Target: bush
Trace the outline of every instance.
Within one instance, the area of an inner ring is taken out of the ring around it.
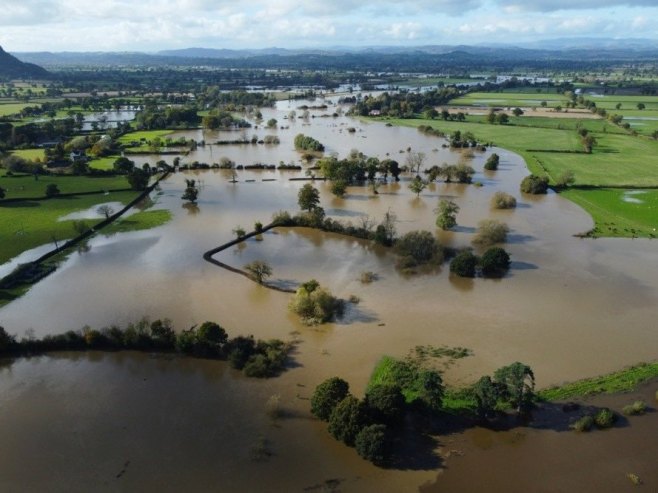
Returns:
[[[332,377],[317,386],[311,398],[311,413],[318,418],[324,421],[328,421],[332,413],[338,404],[349,395],[349,384],[343,379],[336,377]]]
[[[494,195],[491,200],[491,204],[492,208],[499,209],[508,209],[515,208],[517,204],[515,197],[502,191],[497,191]]]
[[[428,231],[412,231],[399,238],[395,245],[397,254],[401,257],[399,266],[408,268],[426,264],[442,264],[444,257],[444,253],[442,248],[438,243],[434,236]]]
[[[289,309],[301,317],[304,323],[311,325],[325,323],[342,314],[344,307],[343,301],[335,297],[326,289],[320,287],[317,281],[312,280],[299,287],[289,305]]]
[[[482,246],[487,246],[505,242],[509,228],[506,224],[496,220],[486,219],[478,222],[478,229],[473,241],[474,244]]]
[[[499,162],[499,158],[498,154],[494,153],[487,159],[487,160],[484,166],[484,169],[494,171],[498,169]]]
[[[361,274],[359,279],[361,283],[366,284],[376,281],[378,277],[376,273],[369,271],[363,271]]]
[[[501,277],[509,270],[510,264],[510,256],[503,248],[497,247],[491,247],[482,256],[480,260],[480,265],[482,273],[485,277]]]
[[[45,190],[45,196],[49,198],[51,198],[60,195],[60,191],[57,185],[53,183],[49,184],[48,184]]]
[[[255,347],[256,345],[253,337],[237,336],[226,344],[225,350],[228,355],[228,360],[232,368],[242,370],[255,352]]]
[[[579,432],[589,432],[594,424],[594,419],[591,415],[587,415],[580,418],[571,425],[571,428]]]
[[[388,431],[386,426],[382,424],[375,424],[363,427],[356,436],[355,441],[356,452],[363,458],[377,464],[381,464],[388,458],[390,446],[390,441],[388,437]]]
[[[546,177],[541,177],[534,175],[529,175],[522,180],[520,187],[521,192],[531,194],[543,194],[547,193],[549,179]]]
[[[633,404],[625,406],[622,411],[624,415],[641,415],[645,413],[647,409],[647,404],[643,401],[635,401]]]
[[[332,183],[331,188],[331,192],[337,197],[341,198],[345,195],[347,187],[347,183],[343,180],[337,180]]]
[[[329,421],[328,431],[334,438],[343,442],[349,446],[354,446],[357,434],[368,424],[367,414],[365,405],[355,397],[349,395],[340,401],[331,414]]]
[[[613,411],[608,408],[603,408],[598,411],[594,417],[594,422],[596,426],[603,429],[612,427],[617,418],[617,416]]]
[[[476,267],[478,263],[478,257],[469,250],[463,250],[453,258],[450,264],[450,272],[462,277],[468,277],[470,278],[475,277],[476,271]]]
[[[455,202],[443,199],[439,203],[439,205],[436,211],[438,214],[436,220],[436,226],[444,230],[448,230],[452,228],[457,225],[456,219],[456,215],[459,210],[459,206]]]

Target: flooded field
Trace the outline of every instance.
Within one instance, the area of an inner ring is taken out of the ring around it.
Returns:
[[[442,244],[457,247],[469,246],[480,219],[499,218],[511,227],[507,248],[513,261],[509,275],[499,280],[452,278],[446,264],[436,273],[408,277],[397,272],[391,251],[362,241],[302,228],[278,228],[217,255],[218,260],[237,267],[257,258],[273,265],[273,283],[289,286],[315,278],[343,299],[353,294],[362,299],[339,322],[309,329],[286,310],[290,295],[270,290],[202,260],[202,253],[233,238],[237,225],[249,230],[257,220],[267,224],[276,210],[297,211],[297,192],[303,183],[287,179],[305,174],[280,171],[238,172],[238,184],[223,170],[178,173],[163,182],[154,207],[172,210],[173,221],[157,229],[93,238],[88,252],[72,254],[56,272],[33,287],[25,296],[0,309],[0,322],[10,333],[44,335],[91,325],[125,324],[145,316],[171,319],[180,330],[209,319],[219,322],[231,335],[248,334],[261,338],[299,339],[293,369],[268,382],[242,378],[223,363],[128,354],[66,355],[19,360],[0,369],[1,490],[40,490],[55,477],[63,485],[60,491],[157,487],[203,489],[222,488],[232,491],[286,491],[325,491],[335,483],[340,491],[414,491],[435,481],[439,462],[415,471],[387,471],[375,468],[329,437],[323,424],[309,418],[307,399],[320,381],[337,374],[350,382],[354,394],[361,395],[375,362],[383,355],[403,356],[418,343],[468,347],[475,353],[449,369],[445,380],[452,385],[471,383],[483,374],[517,360],[531,365],[540,387],[615,370],[632,363],[655,359],[657,346],[658,278],[650,267],[657,257],[658,244],[649,240],[581,239],[572,236],[592,228],[592,221],[582,209],[556,195],[520,196],[517,186],[527,171],[521,157],[497,148],[502,163],[496,173],[481,169],[491,150],[470,160],[481,186],[433,183],[417,198],[407,189],[408,175],[400,182],[382,186],[375,197],[364,187],[349,187],[345,199],[334,198],[325,182],[314,183],[321,190],[321,204],[328,216],[357,224],[368,216],[379,222],[389,209],[396,213],[398,233],[419,229],[434,231]],[[403,165],[407,148],[427,153],[427,165],[458,162],[462,154],[442,148],[443,140],[410,129],[363,123],[346,117],[321,117],[337,110],[311,110],[310,121],[283,119],[302,102],[282,102],[277,109],[263,110],[264,120],[275,117],[284,130],[248,129],[248,135],[278,134],[280,145],[202,146],[181,161],[218,162],[224,155],[242,164],[300,161],[291,143],[297,133],[307,133],[342,157],[354,148],[368,155],[396,159]],[[461,207],[453,233],[436,230],[434,210],[440,198],[452,199]],[[516,195],[519,205],[515,211],[492,211],[488,202],[498,189]],[[277,393],[291,416],[272,424],[265,415],[265,401]],[[185,208],[180,197],[190,176],[202,182],[198,206]],[[236,133],[197,130],[174,134],[211,142],[236,137]],[[272,457],[255,463],[249,455],[261,435],[271,442]],[[360,272],[375,271],[380,279],[368,286],[358,282]],[[145,156],[137,161],[156,163],[160,156]]]

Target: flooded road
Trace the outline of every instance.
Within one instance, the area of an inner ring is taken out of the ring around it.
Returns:
[[[202,260],[202,253],[231,239],[237,226],[250,230],[256,220],[266,224],[277,210],[296,211],[299,183],[287,179],[304,173],[238,171],[238,183],[229,183],[230,175],[222,170],[177,173],[161,184],[155,207],[172,210],[173,221],[153,230],[94,237],[89,252],[73,253],[62,266],[21,298],[0,309],[0,323],[11,333],[45,335],[89,325],[127,324],[144,316],[172,319],[179,330],[210,319],[219,322],[231,335],[250,334],[260,338],[300,339],[293,369],[268,382],[244,379],[217,362],[153,358],[129,354],[96,354],[19,360],[0,372],[3,472],[4,492],[29,479],[37,490],[54,473],[65,485],[78,470],[81,485],[102,484],[107,490],[152,488],[155,476],[162,486],[190,484],[201,490],[225,484],[228,491],[261,491],[265,480],[276,491],[323,490],[325,480],[340,479],[340,491],[411,491],[436,479],[436,471],[382,471],[359,459],[355,452],[331,440],[322,424],[309,419],[307,397],[323,379],[337,375],[349,381],[355,394],[361,395],[375,362],[384,354],[401,357],[418,344],[464,346],[475,353],[448,369],[445,380],[452,385],[471,383],[485,373],[517,360],[531,365],[540,387],[612,371],[657,356],[658,278],[650,268],[658,257],[658,243],[647,240],[608,239],[584,240],[572,236],[594,225],[584,210],[552,193],[541,197],[520,196],[517,186],[527,171],[521,157],[496,148],[501,157],[499,172],[484,172],[482,167],[491,150],[469,160],[483,186],[433,183],[417,198],[407,189],[409,174],[400,182],[381,186],[376,197],[365,187],[349,187],[345,199],[331,196],[328,183],[316,182],[327,216],[358,224],[367,216],[379,222],[388,209],[396,213],[399,234],[418,229],[434,231],[443,245],[469,247],[480,219],[499,218],[511,227],[507,248],[513,260],[511,273],[501,280],[453,279],[446,264],[436,273],[409,277],[398,273],[391,251],[354,239],[302,228],[278,228],[219,254],[217,258],[237,268],[254,259],[269,261],[273,269],[273,282],[288,286],[314,278],[343,298],[356,294],[362,302],[351,306],[343,320],[320,327],[306,328],[286,309],[290,295],[270,290]],[[298,132],[307,133],[343,157],[353,148],[380,158],[390,157],[404,163],[407,148],[427,153],[427,165],[458,162],[462,154],[442,148],[443,139],[425,136],[413,129],[359,122],[345,117],[320,117],[292,121],[282,118],[301,103],[282,102],[277,109],[263,110],[264,120],[273,117],[289,129],[248,129],[248,135],[277,134],[280,145],[205,146],[183,158],[183,162],[217,162],[223,155],[243,164],[300,161],[291,141]],[[454,232],[437,231],[434,211],[440,198],[453,199],[460,207]],[[263,404],[276,392],[295,417],[276,428],[266,421]],[[271,460],[255,464],[248,457],[250,448],[262,433],[274,442]],[[498,189],[517,196],[517,210],[493,211],[488,203]],[[185,207],[180,197],[190,176],[202,182],[198,207]],[[197,131],[180,133],[208,143],[225,138],[225,133]],[[361,271],[374,271],[380,279],[366,286],[358,282]],[[27,475],[29,460],[40,461],[43,475]],[[158,161],[157,155],[139,161]]]

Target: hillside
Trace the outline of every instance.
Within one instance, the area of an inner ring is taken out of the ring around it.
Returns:
[[[37,65],[29,63],[24,63],[5,51],[0,46],[0,79],[25,78],[42,78],[47,77],[50,75],[48,71]]]

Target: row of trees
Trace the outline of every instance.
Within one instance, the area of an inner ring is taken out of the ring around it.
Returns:
[[[274,376],[283,370],[291,345],[279,340],[258,341],[251,336],[238,336],[230,339],[224,328],[214,322],[208,321],[187,330],[176,331],[169,319],[150,321],[143,319],[138,322],[130,324],[125,328],[114,326],[98,330],[86,326],[80,331],[69,331],[62,334],[46,336],[42,339],[26,338],[19,340],[8,334],[4,328],[0,326],[0,355],[22,355],[67,350],[127,350],[177,352],[194,357],[228,360],[232,367],[244,371],[245,375],[262,378]]]

